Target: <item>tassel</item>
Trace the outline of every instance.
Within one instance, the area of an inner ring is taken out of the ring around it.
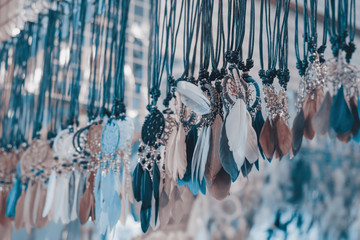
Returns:
[[[341,86],[336,95],[334,98],[331,108],[330,113],[330,123],[333,130],[339,135],[344,135],[351,131],[352,127],[354,123],[354,118],[351,112],[345,99],[343,88],[343,86]]]
[[[292,133],[292,138],[293,136],[292,143],[292,153],[294,157],[299,151],[301,147],[302,143],[303,136],[304,130],[304,124],[305,122],[304,117],[304,113],[302,107],[301,109],[297,114],[293,122]]]
[[[226,116],[222,125],[220,138],[219,149],[219,154],[222,166],[224,169],[230,176],[233,182],[235,182],[238,177],[239,173],[239,171],[236,164],[234,159],[233,154],[230,150],[226,133],[226,126],[225,128],[226,122],[227,116]]]
[[[329,92],[328,91],[325,95],[323,102],[319,109],[313,118],[312,121],[313,128],[315,132],[321,136],[325,135],[329,130],[330,128],[330,112],[333,100]]]
[[[267,118],[261,132],[260,137],[260,144],[262,148],[267,159],[272,159],[275,151],[275,135],[273,127],[269,119],[270,118]]]

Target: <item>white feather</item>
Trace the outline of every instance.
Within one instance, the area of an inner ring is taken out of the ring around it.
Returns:
[[[176,90],[181,96],[181,101],[188,107],[193,111],[198,114],[201,115],[207,114],[211,112],[210,107],[211,104],[209,100],[201,89],[195,85],[191,83],[184,81],[179,81],[177,84]]]
[[[166,146],[166,150],[165,159],[164,158],[166,172],[168,175],[172,177],[174,175],[175,175],[173,171],[174,171],[175,161],[174,162],[175,157],[176,141],[178,131],[177,131],[176,127],[175,127],[170,135]]]
[[[61,216],[61,220],[63,224],[68,224],[70,220],[69,217],[69,180],[68,176],[66,177],[64,177],[63,182],[64,187],[63,192],[62,199],[63,197],[62,209]]]
[[[186,135],[185,130],[182,124],[180,124],[180,125],[177,132],[175,146],[175,153],[173,159],[173,181],[177,181],[178,178],[182,179],[183,178],[186,171],[187,165],[186,145],[185,140],[186,142]]]
[[[257,137],[256,133],[253,127],[252,126],[252,119],[249,113],[250,112],[246,112],[248,124],[247,138],[246,147],[246,156],[247,160],[251,163],[253,163],[259,158],[259,154]]]
[[[80,179],[80,174],[77,172],[75,172],[75,182],[74,186],[75,188],[74,197],[74,201],[71,212],[70,221],[74,221],[78,216],[77,217],[76,205],[77,201],[78,203],[77,198],[79,197],[78,194],[78,190]]]
[[[201,182],[204,175],[206,162],[207,162],[207,158],[209,153],[210,143],[211,131],[211,127],[207,126],[204,126],[201,130],[198,140],[195,147],[193,156],[192,161],[192,175],[193,179],[194,177]]]
[[[246,149],[246,145],[248,126],[247,117],[246,113],[247,113],[246,105],[242,99],[238,99],[230,110],[225,125],[230,150],[233,152],[234,159],[239,170],[243,164],[245,159]]]
[[[209,153],[210,146],[211,140],[211,126],[204,126],[206,133],[203,140],[204,142],[202,148],[202,152],[201,159],[199,167],[199,173],[198,171],[199,181],[201,182],[204,176],[205,172],[205,168]]]
[[[56,181],[56,175],[55,170],[52,170],[49,180],[47,188],[46,199],[45,205],[44,208],[42,215],[42,217],[46,217],[48,214],[51,208],[53,201],[55,193]]]
[[[56,187],[56,194],[57,196],[54,202],[53,206],[54,210],[53,221],[57,224],[59,221],[61,217],[62,210],[64,199],[64,187],[65,189],[64,182],[64,178],[62,175],[57,182]]]

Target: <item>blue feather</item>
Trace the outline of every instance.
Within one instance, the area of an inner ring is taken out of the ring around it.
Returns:
[[[155,201],[155,225],[157,222],[159,207],[159,198],[160,192],[159,194],[160,177],[160,171],[156,162],[154,160],[153,171],[153,189]]]
[[[6,207],[6,216],[10,218],[13,217],[15,217],[16,209],[16,205],[18,200],[21,195],[22,190],[22,186],[21,182],[17,177],[15,181],[15,182],[8,195]]]
[[[132,180],[132,184],[134,197],[137,202],[141,201],[141,185],[142,177],[144,172],[143,168],[140,163],[138,163],[133,173]]]
[[[248,176],[252,169],[253,164],[252,164],[245,158],[244,164],[242,165],[241,170],[242,174],[244,177],[248,177]]]
[[[101,185],[100,186],[101,178],[100,166],[97,171],[97,173],[95,179],[94,186],[94,190],[95,206],[95,219],[99,218],[100,216],[101,208],[100,204],[101,200],[101,193],[100,191]]]
[[[228,140],[225,127],[226,119],[227,118],[225,118],[222,125],[219,143],[220,144],[219,149],[219,154],[221,162],[222,165],[224,169],[230,176],[233,182],[235,182],[238,177],[239,173],[239,171],[236,164],[234,159],[233,154],[230,150],[228,143]]]
[[[147,232],[148,229],[150,224],[151,216],[151,208],[145,208],[141,207],[140,215],[141,223],[141,228],[144,233]]]
[[[359,143],[360,141],[360,129],[354,137],[353,135],[353,140]],[[357,103],[357,108],[358,116],[360,119],[360,98],[358,98]]]
[[[353,114],[349,108],[344,95],[343,86],[341,86],[336,95],[334,98],[330,113],[330,122],[331,126],[336,133],[339,134],[344,134],[348,132],[352,129],[354,122]]]

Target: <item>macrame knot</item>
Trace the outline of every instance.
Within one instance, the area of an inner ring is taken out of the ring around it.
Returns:
[[[263,82],[266,76],[266,73],[264,69],[260,69],[262,70],[259,70],[258,74],[261,80],[262,78]]]
[[[279,80],[279,84],[284,88],[286,89],[287,87],[287,83],[289,82],[290,78],[290,73],[288,69],[280,69],[278,70],[277,71],[277,76]]]
[[[246,68],[244,61],[240,61],[239,60],[238,65],[239,70],[244,71],[246,71],[245,67]]]
[[[163,105],[167,108],[168,107],[173,95],[172,94],[170,91],[169,93],[167,93],[166,97],[163,101]]]
[[[317,51],[319,55],[319,59],[320,63],[324,63],[325,62],[324,53],[326,49],[326,45],[321,45],[318,49]]]
[[[192,76],[193,77],[189,77],[188,80],[189,82],[194,84],[197,85],[197,80]]]
[[[153,88],[152,87],[151,94],[152,97],[156,102],[160,96],[161,93],[159,89]]]
[[[308,43],[309,52],[312,53],[314,53],[316,51],[317,45],[317,37],[315,36],[311,36],[313,37],[309,37],[308,40],[309,40]]]
[[[246,62],[246,71],[250,71],[250,68],[251,70],[254,66],[254,61],[251,59],[247,59]]]
[[[307,66],[307,61],[305,60],[301,60],[303,61],[297,61],[296,66],[297,70],[298,68],[299,74],[300,76],[304,76]]]
[[[354,43],[352,42],[350,42],[347,46],[346,44],[344,51],[345,49],[346,55],[346,57],[345,55],[347,63],[350,63],[350,58],[351,60],[352,55],[354,52],[356,48]]]
[[[334,56],[337,57],[339,52],[341,41],[340,42],[340,37],[338,36],[332,36],[330,39],[331,44],[331,48]]]
[[[203,68],[201,68],[199,74],[199,80],[201,81],[205,79],[208,79],[209,78],[209,74],[207,70]]]
[[[259,75],[262,80],[263,84],[270,84],[270,85],[272,84],[274,79],[276,76],[276,69],[270,69],[266,71],[266,74],[264,70],[260,70],[259,73]]]
[[[216,81],[214,80],[219,79],[221,78],[221,74],[219,70],[215,69],[213,69],[209,77],[210,82],[211,81]]]
[[[239,61],[238,57],[238,53],[235,51],[228,51],[225,53],[225,57],[227,61],[228,62],[232,64],[237,64]]]

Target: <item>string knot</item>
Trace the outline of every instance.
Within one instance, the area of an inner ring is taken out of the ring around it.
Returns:
[[[211,81],[215,81],[214,80],[222,78],[220,71],[217,69],[213,69],[209,77],[210,82]]]
[[[356,48],[354,43],[353,42],[349,42],[349,44],[344,46],[345,49],[344,49],[346,53],[346,61],[349,63],[353,53],[354,53],[354,52]]]
[[[235,51],[228,51],[225,53],[225,57],[227,61],[228,62],[232,64],[235,64],[239,62],[238,55],[239,54]]]
[[[199,74],[199,80],[201,81],[205,79],[207,80],[209,78],[209,74],[207,70],[203,68],[201,68]]]
[[[277,72],[277,76],[279,80],[279,84],[286,89],[287,87],[287,83],[289,82],[290,78],[290,73],[288,69],[278,69]]]

